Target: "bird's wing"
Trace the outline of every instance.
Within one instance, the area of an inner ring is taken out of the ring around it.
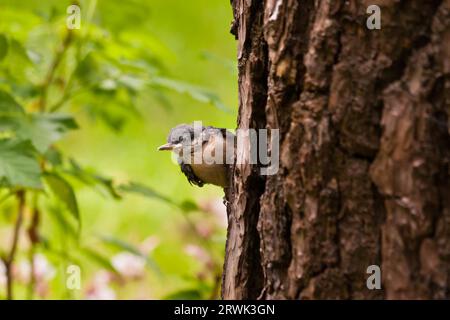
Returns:
[[[219,130],[221,134],[225,139],[227,132],[232,134],[232,133],[225,128],[221,128],[210,126],[206,127],[203,129],[207,131],[211,129],[214,130]]]
[[[204,183],[201,179],[196,176],[192,168],[189,164],[181,163],[180,166],[181,170],[183,173],[187,178],[190,184],[193,184],[198,186],[201,187],[205,184]]]

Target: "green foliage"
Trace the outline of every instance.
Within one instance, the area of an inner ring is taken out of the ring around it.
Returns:
[[[173,204],[173,201],[167,197],[150,188],[149,187],[139,183],[133,182],[132,182],[118,186],[117,190],[128,193],[133,193],[141,195],[150,198],[155,198],[164,201],[168,203]]]
[[[8,50],[8,44],[6,36],[2,34],[0,34],[0,61],[4,59],[7,54]]]
[[[172,79],[161,77],[155,77],[150,80],[149,84],[156,87],[160,87],[175,90],[176,92],[183,93],[187,94],[200,102],[209,103],[220,109],[224,111],[230,111],[221,101],[219,97],[215,94],[203,88]]]
[[[35,150],[30,141],[24,141],[12,139],[0,139],[0,186],[12,188],[28,188],[37,189],[41,188],[40,176],[41,172],[36,156]]]
[[[217,64],[227,75],[204,68],[201,74],[197,59],[204,46],[210,30],[192,34],[187,50],[180,45],[179,32],[192,23],[192,19],[173,21],[173,14],[164,0],[152,2],[140,0],[125,2],[117,0],[106,1],[80,0],[83,27],[79,30],[68,30],[65,23],[67,6],[72,1],[50,0],[42,2],[3,0],[0,9],[0,223],[14,230],[17,203],[15,195],[25,193],[24,225],[28,232],[21,231],[21,237],[28,237],[33,241],[32,250],[42,253],[56,265],[79,264],[86,269],[86,281],[101,269],[120,277],[119,271],[114,268],[108,248],[115,252],[124,251],[145,259],[149,275],[162,280],[152,280],[156,297],[163,297],[169,292],[177,292],[167,297],[202,298],[212,285],[215,269],[205,266],[208,277],[199,277],[198,283],[192,283],[192,274],[200,270],[195,261],[189,261],[182,253],[187,241],[196,242],[198,237],[194,232],[197,224],[206,220],[194,198],[198,196],[164,155],[156,154],[155,147],[175,123],[200,119],[216,122],[219,127],[234,122],[227,106],[236,100],[229,87],[223,87],[220,95],[216,92],[222,83],[230,83],[233,64],[228,59],[212,53],[204,54],[203,58]],[[49,283],[51,298],[68,297],[67,289],[63,288],[65,272],[61,269],[54,283]],[[155,233],[164,244],[152,254],[140,248],[144,239]],[[173,24],[172,37],[161,32],[159,18]],[[183,11],[187,8],[199,14],[190,4],[173,2],[170,8]],[[0,234],[0,252],[8,253],[10,240]],[[16,260],[29,256],[19,241]],[[207,0],[199,6],[213,8],[221,2]],[[210,24],[210,13],[204,11],[203,23]],[[219,192],[213,190],[204,193],[209,197],[215,197]],[[170,214],[174,211],[183,212],[184,220],[179,221],[180,214]],[[95,235],[101,233],[115,235],[99,238]],[[0,287],[0,299],[5,294]],[[222,43],[215,51],[221,52]],[[229,16],[221,16],[223,22]]]
[[[199,210],[199,209],[198,205],[194,202],[187,200],[185,200],[181,202],[180,207],[184,212],[187,212]]]
[[[17,112],[15,113],[11,113],[10,116],[0,117],[0,123],[3,123],[3,128],[14,132],[17,137],[22,140],[30,140],[36,149],[41,153],[45,153],[51,145],[61,139],[66,132],[78,127],[73,117],[61,114],[48,114],[44,113],[34,114],[26,114],[22,112]]]
[[[7,117],[18,114],[22,115],[25,113],[24,112],[22,108],[14,99],[11,95],[6,92],[2,90],[0,90],[0,121],[4,118],[7,120],[9,119]],[[4,126],[5,125],[9,124],[5,120]],[[0,122],[0,124],[2,124],[2,122]]]
[[[79,210],[77,201],[74,190],[70,184],[63,178],[57,174],[53,173],[46,173],[44,177],[46,182],[49,186],[53,193],[60,201],[66,205],[69,211],[77,221],[81,225]]]
[[[70,159],[70,168],[64,170],[65,173],[70,175],[82,182],[84,184],[91,187],[102,195],[106,195],[111,197],[115,199],[121,199],[121,196],[116,189],[114,185],[114,181],[110,178],[105,177],[100,175],[93,170],[81,167],[74,159]]]

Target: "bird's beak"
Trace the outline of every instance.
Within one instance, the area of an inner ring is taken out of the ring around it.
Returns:
[[[173,150],[175,146],[176,145],[174,145],[170,143],[165,143],[167,144],[161,145],[162,146],[158,147],[158,151],[171,150]]]

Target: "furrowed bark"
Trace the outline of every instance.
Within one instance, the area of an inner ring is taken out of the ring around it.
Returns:
[[[280,169],[276,175],[261,177],[257,165],[236,163],[228,196],[229,223],[222,293],[224,299],[405,299],[450,298],[450,0],[418,1],[243,0],[233,0],[234,17],[232,31],[238,40],[239,96],[238,128],[280,129]],[[381,266],[382,290],[369,290],[366,285],[367,267],[374,264]],[[373,3],[381,8],[381,30],[370,30],[366,28],[367,7]]]

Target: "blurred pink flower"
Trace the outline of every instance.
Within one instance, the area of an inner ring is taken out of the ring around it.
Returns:
[[[30,263],[26,260],[22,260],[17,264],[13,265],[13,275],[19,282],[27,284],[30,280],[30,276],[31,268]]]
[[[203,221],[196,223],[195,227],[198,235],[203,238],[207,239],[211,237],[213,235],[214,229],[210,222],[209,224],[206,222],[206,223]]]
[[[39,297],[44,298],[50,293],[49,289],[49,285],[48,282],[41,281],[37,281],[35,285],[35,291]]]
[[[46,257],[42,254],[36,254],[33,256],[34,270],[34,275],[36,283],[42,282],[46,282],[50,280],[54,277],[56,272],[54,268],[48,261]],[[13,267],[14,276],[22,283],[28,283],[30,280],[31,266],[28,260],[21,260],[17,265]]]
[[[105,286],[109,284],[113,279],[113,277],[111,273],[105,270],[101,270],[97,272],[96,272],[94,277],[93,279],[93,283],[97,286]]]
[[[116,294],[114,290],[108,286],[100,286],[96,287],[92,287],[86,291],[86,299],[91,300],[115,300],[116,298]]]
[[[50,281],[55,275],[55,270],[52,264],[50,264],[45,256],[41,254],[36,254],[33,259],[34,263],[34,274],[36,278],[37,281],[44,280]]]
[[[223,198],[213,198],[211,199],[207,199],[201,202],[199,205],[202,210],[206,212],[209,212],[215,215],[218,221],[219,225],[223,227],[227,227],[228,221],[226,209],[226,207],[223,202]]]
[[[201,247],[197,245],[193,244],[189,244],[184,247],[184,251],[186,254],[191,256],[195,258],[200,262],[205,263],[209,263],[211,259],[207,251],[205,250]]]
[[[6,275],[6,267],[3,262],[4,261],[0,260],[0,286],[2,286],[6,285],[7,280]]]
[[[145,268],[146,262],[144,258],[128,252],[122,252],[112,257],[111,262],[115,269],[125,278],[137,279],[143,276],[145,272]]]
[[[139,247],[140,251],[145,255],[147,255],[151,253],[159,244],[160,243],[160,239],[157,236],[153,235],[151,236],[150,236],[145,239],[142,242]]]
[[[116,300],[116,293],[109,285],[113,278],[112,274],[105,270],[101,270],[96,272],[86,292],[86,299],[93,300]]]

